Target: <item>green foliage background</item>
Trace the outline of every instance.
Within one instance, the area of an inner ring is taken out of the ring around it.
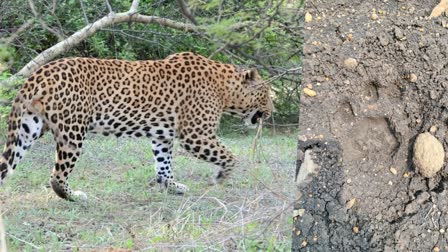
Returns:
[[[275,105],[277,111],[275,115],[277,123],[297,123],[299,104],[299,88],[300,77],[297,70],[284,75],[285,70],[299,67],[302,41],[300,34],[300,11],[303,1],[287,0],[279,1],[191,0],[187,3],[197,22],[206,32],[190,33],[154,24],[149,25],[136,23],[120,24],[104,29],[59,57],[82,56],[104,58],[116,58],[134,60],[159,59],[176,52],[191,51],[207,56],[212,55],[215,60],[251,67],[257,67],[265,79],[283,73],[281,78],[275,80],[272,84],[276,94]],[[0,72],[0,81],[8,80],[11,75],[15,73],[41,52],[59,42],[58,36],[46,29],[35,19],[25,32],[15,34],[19,27],[34,17],[27,0],[0,1]],[[105,1],[83,0],[72,0],[58,1],[44,0],[35,2],[36,10],[44,23],[63,37],[67,37],[87,25],[108,14],[109,10]],[[177,1],[151,0],[140,0],[139,14],[163,17],[180,22],[189,22],[182,14]],[[14,83],[3,84],[0,90],[0,114],[4,116],[8,111],[11,101],[21,81]],[[129,9],[131,1],[109,0],[113,12],[123,12]],[[18,36],[8,44],[1,42],[14,34]]]

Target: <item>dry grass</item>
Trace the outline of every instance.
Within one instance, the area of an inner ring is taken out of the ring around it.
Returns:
[[[81,159],[71,177],[71,187],[87,192],[89,201],[81,203],[67,202],[58,198],[47,185],[54,156],[54,144],[49,135],[34,146],[13,176],[8,178],[5,184],[0,190],[0,195],[9,251],[94,251],[112,249],[139,251],[203,250],[212,251],[234,250],[247,251],[281,251],[290,249],[291,220],[293,191],[292,176],[294,168],[295,134],[271,136],[269,132],[264,132],[264,137],[258,140],[256,156],[254,160],[251,146],[254,135],[222,138],[224,142],[239,157],[239,163],[231,178],[222,186],[208,186],[209,178],[213,176],[216,167],[191,157],[177,146],[175,153],[175,173],[178,180],[189,186],[190,190],[186,196],[168,195],[160,191],[158,185],[149,185],[154,173],[149,139],[120,139],[90,136]]]

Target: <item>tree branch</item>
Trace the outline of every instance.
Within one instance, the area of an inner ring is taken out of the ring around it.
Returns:
[[[189,20],[190,20],[193,24],[198,25],[197,20],[196,22],[195,18],[189,9],[187,5],[184,0],[177,0],[177,1],[181,8],[182,14]]]
[[[110,0],[104,0],[106,1],[106,5],[109,11],[109,13],[113,13],[113,10],[109,1]]]
[[[3,39],[0,39],[0,43],[1,42],[5,44],[9,44],[16,39],[19,35],[21,33],[28,29],[33,23],[34,22],[34,18],[30,18],[23,24],[13,33],[10,36]]]
[[[133,0],[132,4],[131,5],[130,10],[127,12],[133,13],[137,13],[139,4],[140,1],[138,0]]]
[[[44,29],[48,31],[57,37],[59,41],[63,40],[65,38],[60,33],[50,27],[41,19],[40,15],[36,10],[33,0],[28,0],[29,5],[32,12],[36,19],[41,25]]]
[[[89,20],[88,20],[86,12],[83,4],[83,0],[79,0],[83,15],[84,19],[86,24],[89,24]]]
[[[156,16],[149,16],[138,14],[136,12],[139,4],[139,0],[134,0],[129,11],[121,13],[110,13],[102,18],[76,32],[64,40],[47,49],[39,54],[18,72],[14,75],[17,76],[27,77],[40,66],[44,64],[77,45],[81,42],[95,34],[98,31],[104,28],[115,24],[129,22],[135,22],[149,24],[159,24],[159,25],[188,32],[202,32],[201,28],[194,25],[179,22]]]

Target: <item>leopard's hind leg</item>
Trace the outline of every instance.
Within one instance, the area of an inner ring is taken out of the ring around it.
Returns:
[[[12,109],[8,122],[8,134],[7,139],[2,156],[0,158],[0,183],[7,175],[7,174],[12,172],[23,158],[26,152],[35,142],[38,138],[42,136],[46,129],[45,127],[44,120],[38,115],[28,110],[20,104],[15,104]]]
[[[50,180],[51,185],[55,193],[60,197],[69,201],[86,200],[87,198],[86,194],[80,191],[73,191],[69,186],[68,181],[68,177],[74,168],[75,164],[79,157],[81,152],[82,142],[78,142],[76,145],[70,142],[58,141],[57,140],[56,159],[55,166],[54,166]]]

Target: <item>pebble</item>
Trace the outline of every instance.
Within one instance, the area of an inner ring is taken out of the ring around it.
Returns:
[[[344,60],[344,65],[346,69],[351,70],[355,70],[358,64],[357,60],[353,58],[346,58],[348,59]]]
[[[356,202],[356,198],[354,198],[352,199],[346,203],[346,207],[347,209],[351,209],[355,203]]]
[[[378,16],[376,13],[372,13],[371,18],[373,20],[378,20],[379,17]]]
[[[417,76],[415,74],[411,73],[409,76],[409,79],[408,80],[413,83],[417,82]]]
[[[435,133],[437,131],[437,127],[435,126],[431,126],[429,131],[431,132],[429,133]]]
[[[413,160],[416,167],[419,172],[425,177],[429,178],[434,177],[437,173],[443,166],[444,162],[445,154],[443,147],[439,140],[429,133],[427,132],[419,135],[416,140],[414,146],[414,153]]]
[[[395,175],[397,175],[397,170],[395,168],[391,167],[390,170],[391,173]]]
[[[312,16],[308,11],[305,15],[305,22],[308,23],[312,21]]]
[[[317,95],[317,92],[309,88],[304,88],[303,91],[307,96],[314,97]]]

